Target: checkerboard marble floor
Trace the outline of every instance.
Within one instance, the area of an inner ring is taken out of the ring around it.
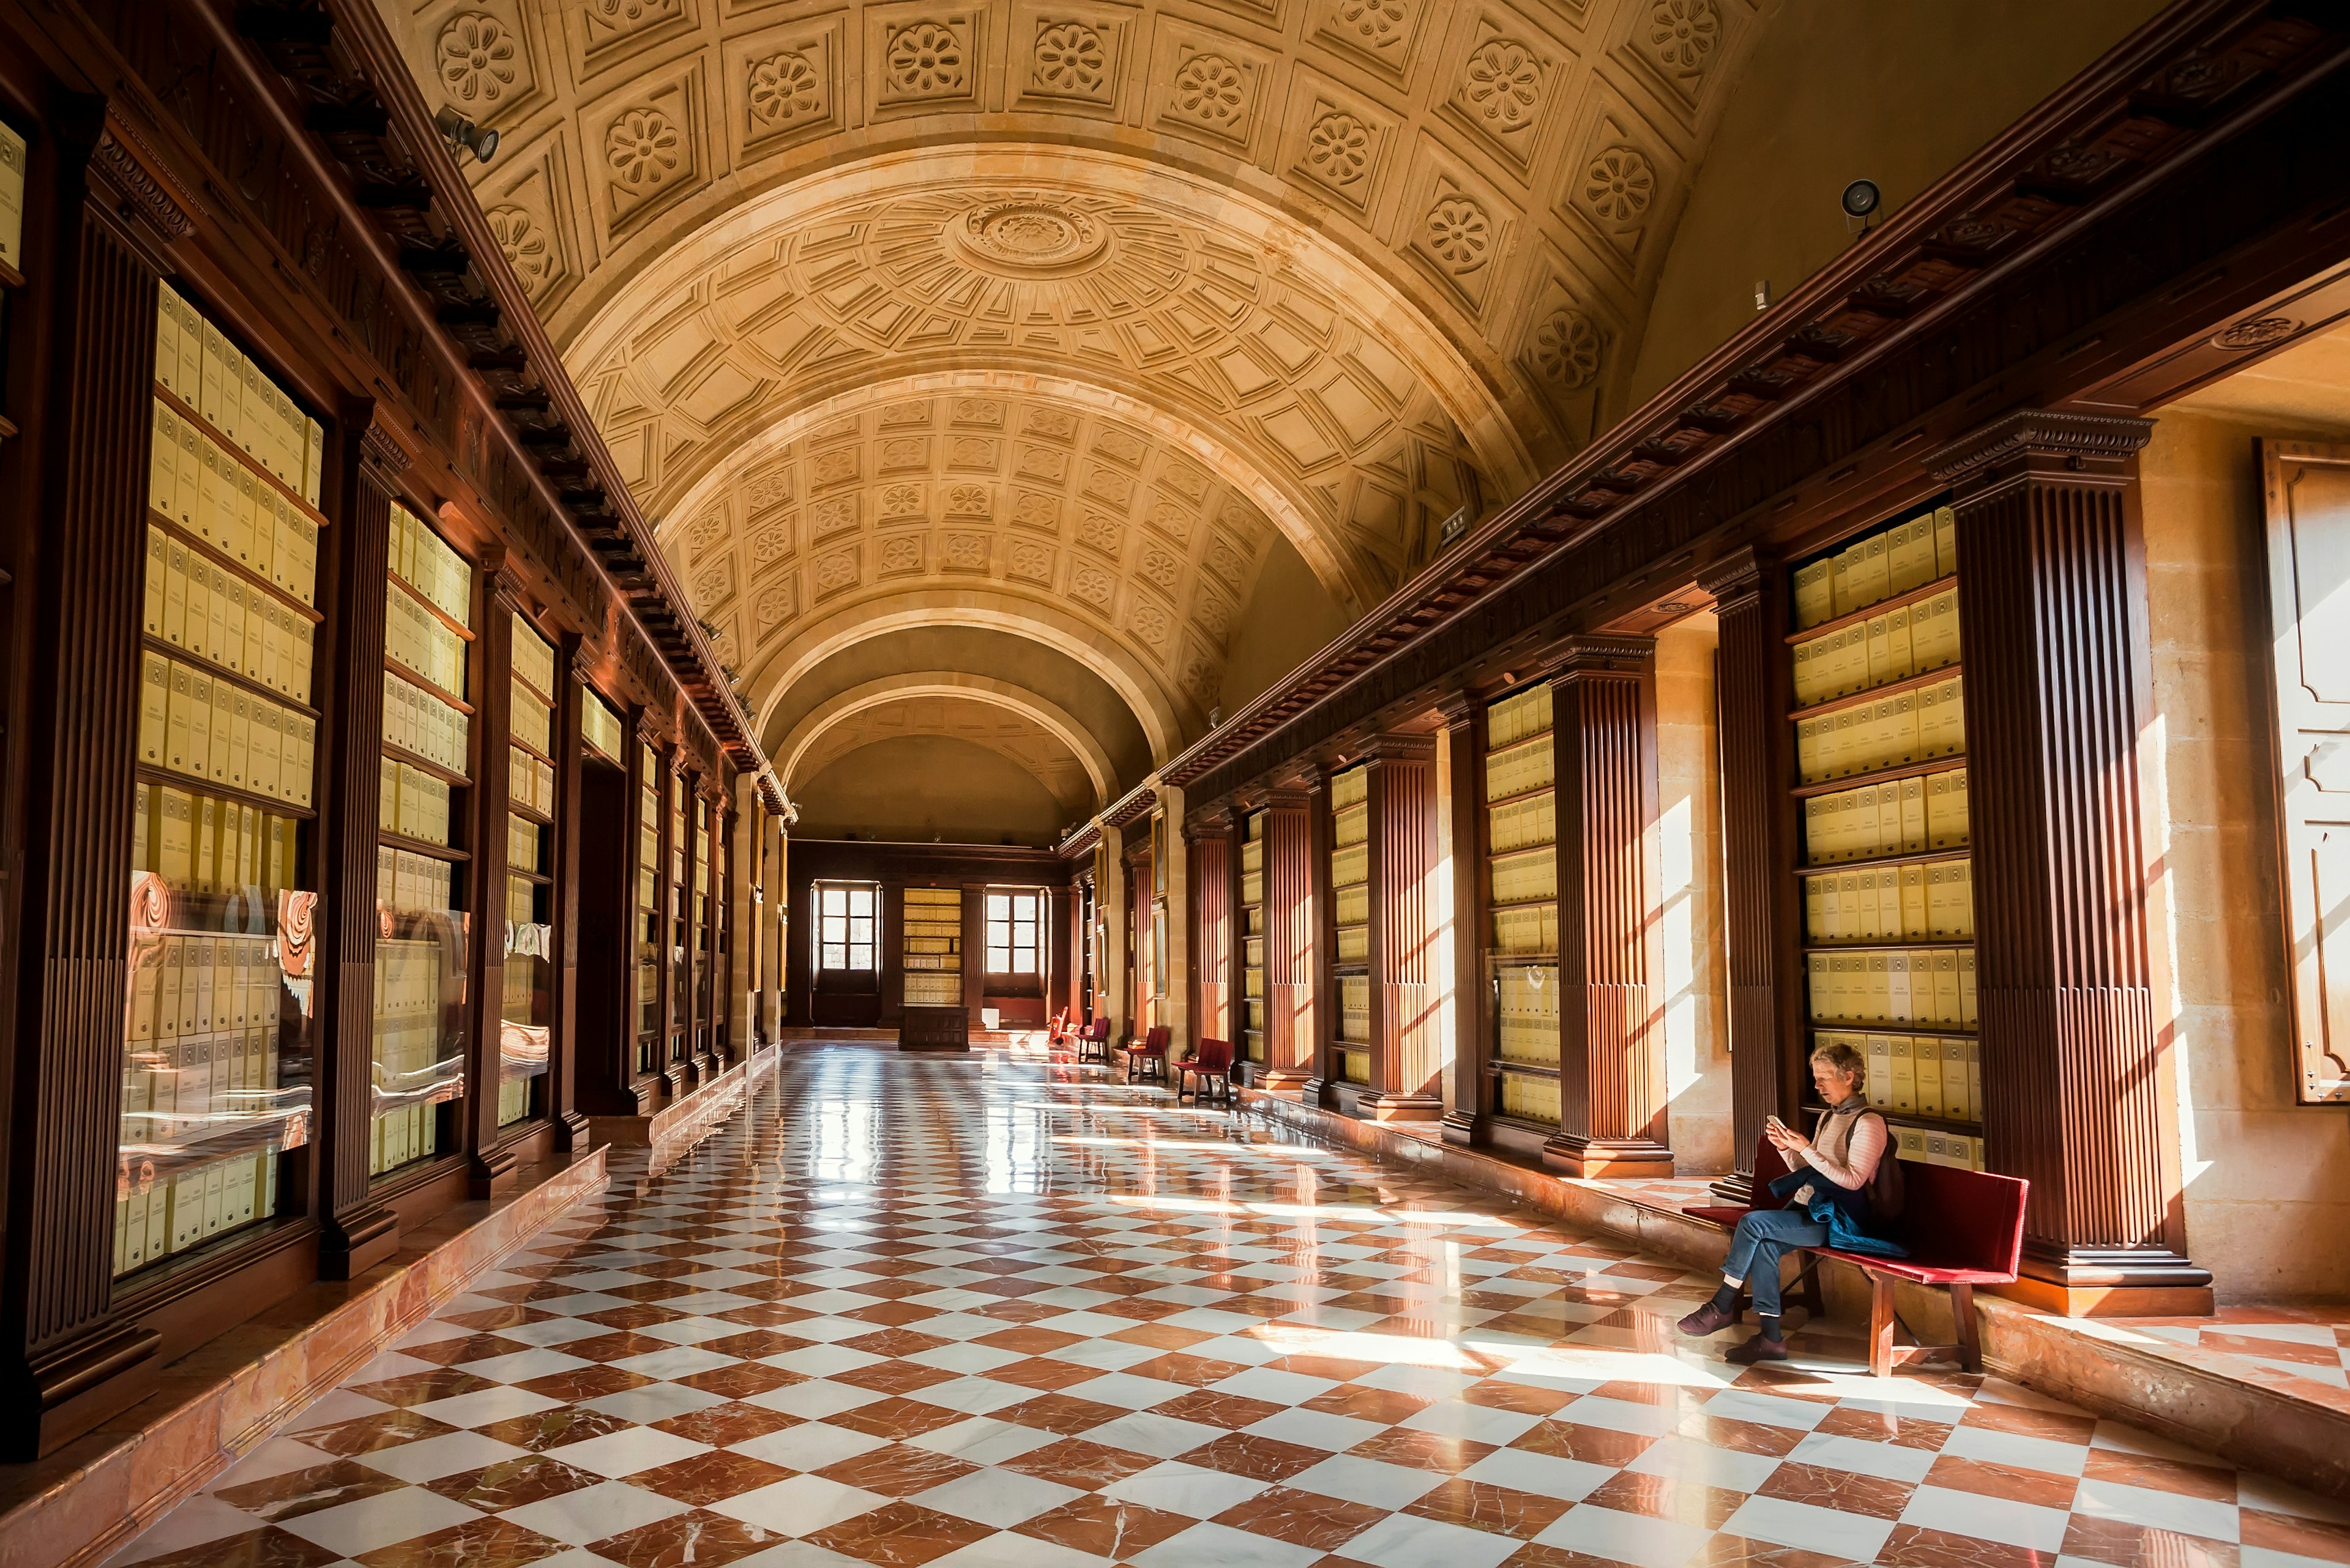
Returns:
[[[741,1115],[656,1179],[619,1174],[601,1205],[568,1215],[115,1558],[145,1568],[1568,1568],[1732,1563],[2283,1568],[2350,1562],[2350,1511],[1984,1377],[1872,1379],[1834,1359],[1855,1345],[1804,1340],[1795,1366],[1743,1371],[1671,1328],[1711,1282],[1618,1244],[1496,1211],[1494,1199],[1286,1136],[1256,1118],[1189,1109],[1080,1070],[995,1054],[937,1061],[846,1046],[796,1049]]]
[[[2235,1362],[2263,1381],[2304,1380],[2324,1385],[2338,1395],[2350,1390],[2350,1324],[2342,1305],[2322,1310],[2261,1305],[2223,1307],[2211,1318],[2127,1318],[2110,1320],[2113,1327],[2142,1334],[2208,1356]]]

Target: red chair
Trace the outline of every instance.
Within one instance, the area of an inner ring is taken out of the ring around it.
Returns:
[[[1170,1032],[1169,1026],[1152,1026],[1147,1032],[1144,1041],[1139,1044],[1128,1043],[1126,1053],[1127,1083],[1135,1083],[1139,1068],[1149,1068],[1143,1075],[1147,1078],[1154,1076],[1162,1084],[1168,1081],[1168,1054]]]
[[[1869,1366],[1872,1376],[1888,1376],[1896,1366],[1955,1355],[1965,1371],[1979,1372],[1981,1366],[1973,1289],[1978,1284],[2009,1284],[2017,1278],[2029,1182],[2020,1179],[1912,1161],[1902,1161],[1905,1193],[1902,1216],[1891,1226],[1891,1238],[1908,1250],[1907,1257],[1889,1258],[1825,1247],[1801,1249],[1807,1256],[1797,1280],[1814,1318],[1825,1309],[1816,1271],[1819,1259],[1832,1259],[1858,1268],[1871,1283]],[[1895,1345],[1894,1281],[1946,1286],[1950,1293],[1958,1342],[1957,1345]],[[1767,1187],[1788,1168],[1766,1136],[1756,1149],[1752,1190],[1767,1199]],[[1732,1229],[1750,1210],[1727,1206],[1690,1206],[1683,1213]]]
[[[1221,1084],[1221,1102],[1228,1106],[1232,1103],[1232,1072],[1233,1051],[1230,1041],[1203,1037],[1196,1043],[1194,1053],[1191,1057],[1173,1062],[1178,1103],[1183,1098],[1185,1081],[1196,1077],[1199,1083],[1192,1092],[1195,1104],[1200,1102],[1211,1080]]]
[[[1048,1024],[1047,1052],[1058,1049],[1068,1036],[1068,1011],[1065,1009],[1049,1019]]]
[[[1107,1065],[1112,1025],[1108,1017],[1097,1018],[1084,1028],[1076,1036],[1076,1058],[1081,1063],[1091,1062]]]

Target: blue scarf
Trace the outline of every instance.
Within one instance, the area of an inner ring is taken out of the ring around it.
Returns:
[[[1846,1189],[1802,1161],[1785,1175],[1770,1183],[1767,1189],[1783,1206],[1790,1204],[1796,1191],[1808,1184],[1813,1189],[1804,1207],[1809,1218],[1828,1227],[1828,1246],[1840,1250],[1892,1257],[1907,1256],[1907,1249],[1874,1231],[1870,1213],[1869,1183],[1857,1189]],[[1856,1116],[1870,1108],[1856,1094],[1822,1116]],[[1889,1135],[1882,1159],[1898,1157]]]

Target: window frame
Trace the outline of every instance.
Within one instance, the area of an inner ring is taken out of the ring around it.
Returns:
[[[880,907],[879,885],[866,882],[818,881],[812,886],[816,918],[811,923],[812,957],[817,977],[830,974],[877,974],[879,969]],[[860,948],[865,957],[862,964],[855,961]],[[831,961],[836,950],[841,961]],[[861,940],[858,933],[861,923],[864,933]]]
[[[989,888],[983,897],[983,972],[987,975],[1041,980],[1045,970],[1045,897],[1041,888]],[[997,954],[1003,954],[1004,962],[998,964]],[[1019,965],[1024,956],[1027,961],[1025,968]],[[1000,902],[1004,913],[996,913]]]

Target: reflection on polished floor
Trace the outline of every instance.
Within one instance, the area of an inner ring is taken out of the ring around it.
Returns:
[[[654,1179],[618,1169],[608,1199],[565,1219],[114,1559],[151,1568],[431,1568],[541,1563],[551,1568],[845,1568],[848,1565],[1513,1568],[1745,1563],[2282,1568],[2350,1561],[2350,1511],[1987,1378],[1907,1376],[1884,1384],[1833,1369],[1834,1343],[1794,1370],[1739,1370],[1669,1326],[1711,1282],[1612,1243],[1493,1211],[1495,1200],[1066,1068],[995,1054],[935,1061],[835,1045],[797,1049],[742,1116]]]

